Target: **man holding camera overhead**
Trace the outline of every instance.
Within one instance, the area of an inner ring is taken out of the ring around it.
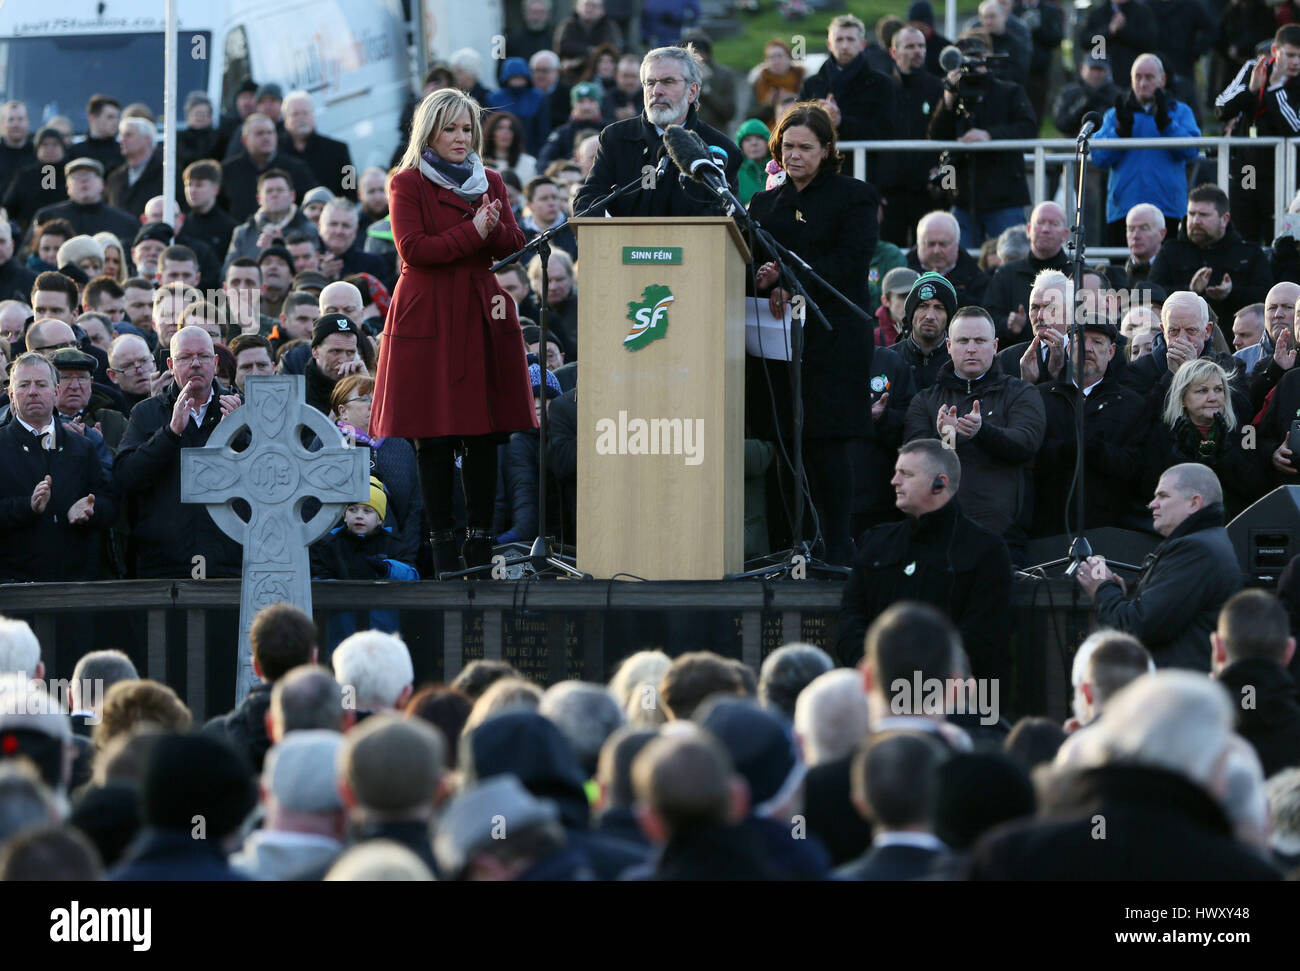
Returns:
[[[988,71],[987,59],[992,46],[983,31],[971,31],[962,35],[956,46],[962,57],[949,71],[944,82],[944,95],[932,118],[928,132],[932,139],[970,143],[1001,139],[1028,139],[1037,136],[1037,121],[1023,88],[996,78]],[[1031,201],[1021,151],[952,153],[953,175],[947,186],[955,190],[952,213],[961,228],[961,246],[972,249],[1011,226],[1024,222],[1024,208]],[[949,48],[942,57],[945,66],[957,60]]]

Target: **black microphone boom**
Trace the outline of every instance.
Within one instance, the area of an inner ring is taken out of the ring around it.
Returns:
[[[1103,122],[1103,118],[1101,114],[1095,110],[1086,114],[1082,121],[1082,125],[1077,140],[1084,141],[1090,138],[1101,126]]]
[[[683,174],[704,185],[715,195],[727,215],[735,215],[740,221],[742,226],[748,222],[748,216],[744,206],[733,193],[725,172],[715,161],[709,148],[699,135],[679,125],[671,125],[664,131],[663,142],[670,158]]]
[[[719,171],[708,148],[699,135],[679,125],[671,125],[664,131],[663,142],[669,156],[680,171],[694,180],[702,182],[706,181],[710,173],[716,175],[725,185],[725,174]]]

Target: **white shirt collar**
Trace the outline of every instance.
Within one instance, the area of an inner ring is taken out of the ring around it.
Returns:
[[[873,848],[880,848],[893,845],[913,847],[941,852],[947,850],[947,846],[938,837],[931,833],[905,831],[891,832],[878,833],[873,839],[872,844]]]
[[[338,847],[342,845],[340,841],[327,835],[284,830],[270,830],[265,829],[258,831],[261,842],[290,846],[294,845],[309,846]]]
[[[36,438],[40,439],[44,433],[48,432],[53,433],[54,429],[54,417],[52,416],[49,424],[39,429],[32,426],[15,414],[15,419]]]
[[[204,403],[197,408],[191,407],[190,414],[194,419],[197,426],[201,427],[203,423],[208,407],[212,403],[215,393],[215,385],[210,389],[208,398]]]

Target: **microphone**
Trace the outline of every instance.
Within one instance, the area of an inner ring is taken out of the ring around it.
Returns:
[[[679,125],[671,125],[664,131],[663,142],[669,156],[680,171],[694,180],[729,190],[724,174],[713,159],[708,147],[697,134]]]
[[[1093,555],[1091,547],[1086,537],[1081,535],[1073,540],[1069,553],[1072,562],[1065,572],[1066,577],[1073,577],[1085,560]]]
[[[964,63],[965,59],[961,50],[956,45],[948,45],[941,50],[938,60],[941,67],[945,73],[960,69]]]
[[[1077,138],[1077,142],[1082,142],[1087,140],[1101,127],[1103,119],[1101,114],[1095,110],[1086,114],[1083,119],[1083,123]]]

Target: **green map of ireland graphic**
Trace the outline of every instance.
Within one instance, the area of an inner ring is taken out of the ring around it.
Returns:
[[[629,350],[638,350],[655,340],[665,337],[668,325],[668,305],[675,299],[667,286],[652,283],[643,290],[641,301],[629,301],[627,317],[632,323],[631,331],[624,340],[625,347]]]

